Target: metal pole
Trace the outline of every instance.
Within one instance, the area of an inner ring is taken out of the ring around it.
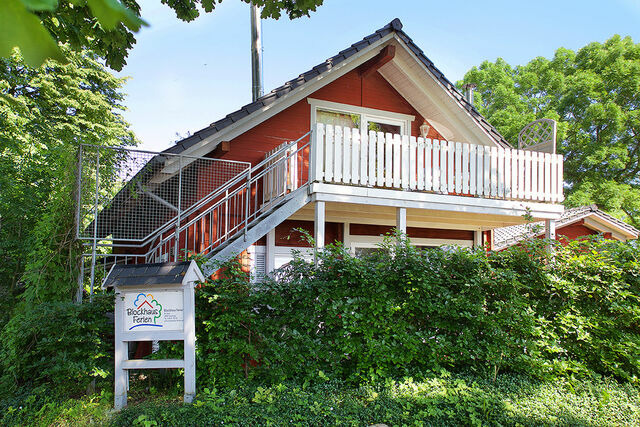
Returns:
[[[96,167],[96,174],[95,178],[96,182],[95,193],[94,216],[93,238],[92,253],[91,273],[90,282],[90,302],[92,301],[94,288],[95,274],[96,251],[97,241],[97,228],[98,216],[97,209],[98,211],[99,189],[99,178],[100,156],[100,152],[97,148]]]
[[[181,216],[181,210],[182,188],[182,156],[179,156],[179,165],[178,198],[178,204],[177,209],[178,207],[177,215],[175,236],[174,255],[174,261],[178,262],[179,244],[179,240]]]
[[[80,145],[78,155],[78,162],[76,182],[77,190],[77,196],[76,217],[76,238],[78,239],[80,236],[80,230],[82,194],[82,165],[83,151],[83,147],[84,146]]]
[[[253,4],[250,5],[251,15],[251,58],[252,80],[252,100],[255,101],[263,95],[262,62],[262,50],[261,31],[260,8]]]

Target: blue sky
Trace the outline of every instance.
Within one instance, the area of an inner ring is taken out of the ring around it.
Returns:
[[[640,43],[640,0],[462,1],[327,0],[310,18],[263,20],[264,77],[265,93],[305,71],[396,18],[400,18],[405,30],[452,82],[461,79],[467,70],[487,59],[492,61],[500,56],[513,65],[522,64],[537,56],[551,57],[558,47],[577,49],[592,41],[604,41],[614,34],[630,35],[636,43]],[[185,23],[175,18],[173,11],[156,0],[142,0],[142,17],[151,24],[138,33],[136,46],[129,52],[128,65],[117,75],[130,78],[125,85],[127,111],[125,115],[146,150],[161,150],[167,148],[181,135],[196,131],[251,101],[249,6],[239,0],[226,0],[210,14],[202,14],[195,22]]]

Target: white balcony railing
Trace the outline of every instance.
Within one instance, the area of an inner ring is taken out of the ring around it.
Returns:
[[[318,124],[311,164],[313,181],[419,191],[488,198],[558,203],[563,201],[563,159],[561,155],[513,149],[507,149],[457,142],[434,140],[380,132],[368,132],[336,126]]]

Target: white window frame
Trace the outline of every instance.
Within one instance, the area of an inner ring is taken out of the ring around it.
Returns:
[[[415,246],[420,246],[439,247],[445,245],[453,246],[454,245],[466,248],[473,248],[473,241],[469,240],[446,239],[424,238],[409,238],[411,243]],[[352,254],[355,254],[355,248],[376,248],[383,242],[384,236],[373,236],[349,235],[350,243],[349,248]]]
[[[360,129],[367,129],[367,124],[372,121],[393,125],[400,126],[401,130],[401,135],[411,135],[411,123],[415,120],[415,116],[370,108],[310,98],[306,98],[311,106],[311,128],[314,129],[317,119],[317,109],[327,110],[339,113],[352,114],[356,114],[360,115]]]

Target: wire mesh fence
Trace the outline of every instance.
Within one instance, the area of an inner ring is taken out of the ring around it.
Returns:
[[[80,152],[78,174],[78,220],[77,237],[82,240],[97,240],[101,242],[143,245],[163,231],[175,225],[179,220],[193,212],[226,183],[250,170],[250,163],[208,158],[202,158],[129,149],[83,145]]]

